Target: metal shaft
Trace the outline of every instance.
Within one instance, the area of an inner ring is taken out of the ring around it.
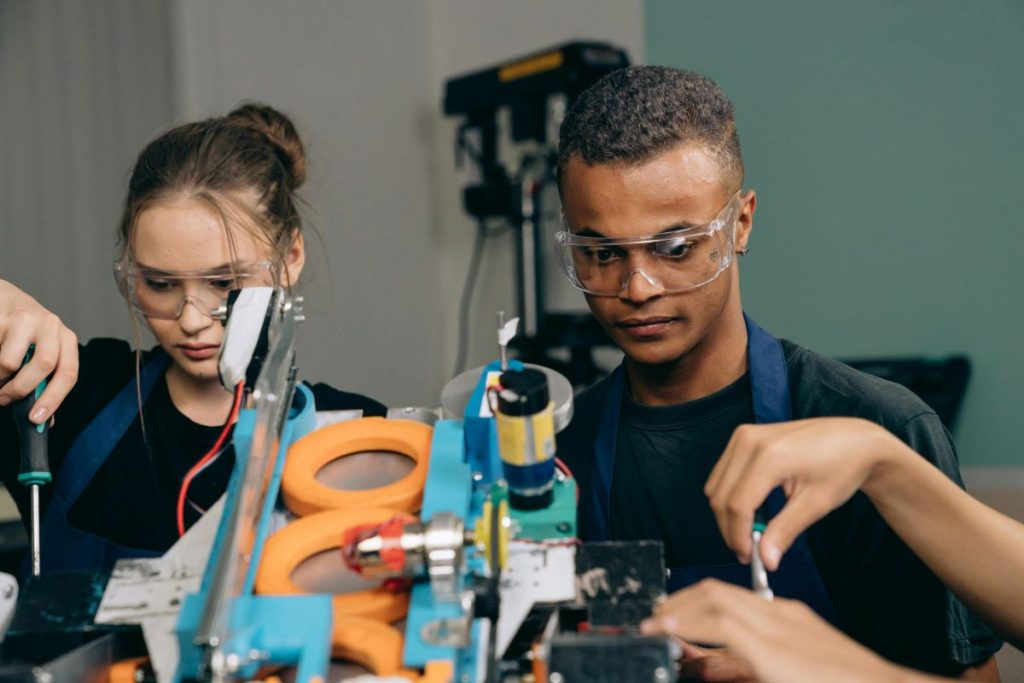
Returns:
[[[39,576],[41,571],[40,534],[40,516],[39,485],[31,485],[31,508],[32,520],[31,525],[32,543],[31,550],[32,572],[33,576]]]
[[[774,595],[768,584],[767,573],[762,560],[760,550],[762,531],[755,529],[752,533],[753,546],[751,560],[752,584],[753,591],[759,596],[769,601],[773,599]]]
[[[507,348],[506,344],[499,343],[500,359],[500,367],[502,371],[508,370]],[[505,324],[505,314],[504,310],[499,310],[497,316],[499,339]]]

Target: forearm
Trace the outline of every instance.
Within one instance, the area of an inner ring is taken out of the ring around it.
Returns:
[[[1024,583],[1019,580],[1024,574],[1024,526],[975,500],[924,459],[919,457],[897,440],[893,439],[881,445],[872,475],[865,481],[863,489],[888,524],[939,578],[945,584],[972,609],[1016,644],[1024,643],[1024,614],[1013,607],[1024,604]]]

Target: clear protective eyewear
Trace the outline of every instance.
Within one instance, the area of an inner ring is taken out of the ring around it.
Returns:
[[[146,316],[160,319],[175,320],[180,318],[187,304],[191,304],[202,313],[211,318],[220,319],[219,311],[230,291],[248,287],[279,286],[278,269],[272,261],[265,261],[230,264],[210,269],[189,271],[168,271],[147,267],[126,260],[115,263],[113,269],[119,289],[131,306]]]
[[[575,234],[567,230],[556,232],[560,265],[573,285],[586,293],[599,296],[616,296],[628,287],[634,275],[641,275],[651,286],[659,287],[668,295],[694,290],[715,280],[733,261],[736,225],[741,204],[738,195],[734,195],[713,220],[706,225],[671,229],[652,236],[621,239]]]

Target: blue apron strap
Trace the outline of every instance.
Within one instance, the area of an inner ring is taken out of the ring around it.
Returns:
[[[760,327],[744,313],[744,320],[748,337],[747,351],[755,422],[763,424],[792,420],[792,407],[784,351],[780,341]],[[621,364],[613,375],[595,441],[595,465],[590,487],[590,508],[587,512],[591,532],[589,540],[610,540],[611,486],[619,421],[625,381],[625,369]],[[781,596],[800,599],[833,624],[838,625],[839,620],[814,561],[805,534],[800,534],[770,579],[772,587]],[[674,591],[708,576],[744,586],[750,586],[750,568],[744,564],[671,568],[667,588]],[[771,493],[765,503],[765,511],[769,519],[779,512],[786,503],[784,492],[779,488]]]
[[[602,410],[595,441],[595,462],[591,477],[590,494],[590,505],[587,511],[591,540],[598,541],[610,540],[611,485],[614,468],[614,461],[621,406],[624,390],[626,372],[623,363],[614,370],[610,382],[608,395]]]
[[[73,527],[67,520],[68,513],[139,413],[140,399],[144,403],[171,360],[161,349],[157,349],[153,358],[141,369],[137,384],[135,379],[130,380],[77,437],[68,452],[54,482],[54,493],[42,523],[42,571],[109,568],[119,559],[127,557],[155,557],[163,553],[146,550],[127,548],[107,539]],[[27,563],[22,573],[27,576]]]
[[[744,313],[744,318],[748,334],[748,353],[755,422],[762,424],[788,421],[792,419],[791,399],[784,352],[781,341],[758,326]],[[833,625],[839,626],[840,622],[810,549],[806,533],[798,536],[784,556],[777,570],[772,574],[770,583],[777,595],[801,600]],[[769,495],[763,505],[768,521],[780,512],[787,500],[782,488],[776,488]],[[739,585],[748,585],[750,579],[748,566],[740,565],[747,573]]]
[[[788,421],[792,419],[792,412],[789,386],[784,353],[780,340],[771,335],[758,326],[744,312],[744,318],[748,336],[748,358],[755,422],[763,424]]]
[[[161,349],[157,349],[153,358],[141,368],[137,386],[135,378],[131,379],[79,435],[70,448],[55,480],[53,497],[47,511],[47,518],[58,517],[62,520],[126,432],[139,413],[140,395],[142,404],[146,401],[157,381],[163,374],[170,362],[170,357]]]

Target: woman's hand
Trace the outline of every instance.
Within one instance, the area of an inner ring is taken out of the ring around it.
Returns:
[[[761,541],[762,558],[770,571],[777,568],[782,555],[800,533],[850,498],[872,474],[884,454],[905,447],[897,438],[874,423],[855,418],[818,418],[766,425],[744,425],[737,428],[706,483],[705,490],[725,541],[743,562],[750,562],[752,525],[755,513],[773,489],[782,485],[787,497],[786,505],[767,525]]]
[[[50,418],[75,384],[78,374],[78,354],[77,337],[58,317],[43,307],[34,299],[10,283],[0,280],[0,406],[5,406],[33,392],[38,384],[49,377],[47,388],[30,409],[30,420],[39,425]],[[33,343],[35,347],[31,360],[22,367],[26,354]]]
[[[782,599],[766,601],[748,590],[714,580],[705,581],[671,595],[641,627],[643,633],[672,635],[690,643],[706,643],[726,646],[730,654],[742,658],[749,666],[754,678],[763,683],[878,682],[901,683],[934,680],[889,663],[834,629],[803,603]]]

